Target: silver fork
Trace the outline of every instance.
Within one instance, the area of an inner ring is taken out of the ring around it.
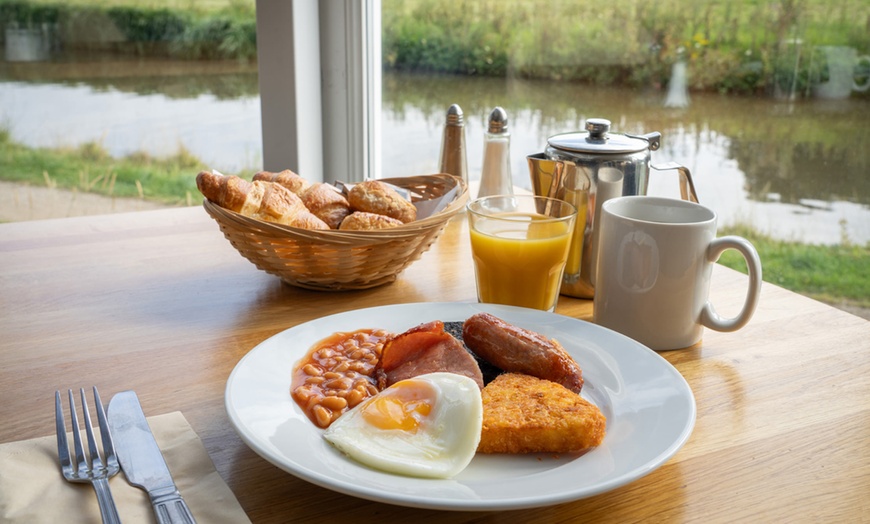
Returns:
[[[87,435],[89,458],[85,454],[81,438],[73,393],[71,388],[68,392],[75,458],[75,464],[71,461],[60,391],[56,391],[56,425],[59,457],[63,475],[69,482],[91,483],[95,490],[104,524],[121,524],[116,506],[109,488],[108,479],[119,472],[119,465],[115,454],[114,447],[107,423],[104,408],[96,387],[92,387],[103,448],[104,460],[98,449],[94,435],[84,389],[80,387],[80,392],[84,423]]]

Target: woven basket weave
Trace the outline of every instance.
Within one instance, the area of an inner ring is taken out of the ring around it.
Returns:
[[[254,219],[224,208],[206,199],[203,204],[206,211],[218,224],[225,236],[240,254],[262,270],[279,277],[289,284],[308,289],[333,291],[371,288],[395,281],[400,272],[423,254],[440,235],[449,220],[461,210],[467,200],[467,186],[461,179],[447,174],[437,174],[409,177],[379,179],[394,185],[408,189],[414,202],[438,198],[453,192],[455,196],[442,210],[430,216],[393,228],[368,231],[306,230]]]

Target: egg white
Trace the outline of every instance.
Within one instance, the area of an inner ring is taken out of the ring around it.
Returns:
[[[473,379],[453,373],[438,372],[422,375],[402,381],[391,387],[432,387],[435,391],[435,401],[415,432],[398,429],[382,429],[369,424],[361,414],[363,406],[375,401],[383,392],[368,399],[333,422],[324,433],[324,438],[351,458],[370,467],[393,473],[424,478],[450,478],[466,468],[474,456],[480,440],[483,411],[480,389]]]

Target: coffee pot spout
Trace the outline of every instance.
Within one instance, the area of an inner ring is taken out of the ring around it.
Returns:
[[[660,148],[662,136],[660,132],[652,132],[641,135],[634,135],[626,134],[625,136],[639,139],[644,140],[648,143],[648,147],[650,151],[656,151]]]

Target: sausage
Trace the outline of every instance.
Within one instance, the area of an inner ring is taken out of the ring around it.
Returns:
[[[556,340],[548,339],[541,334],[512,325],[488,313],[478,313],[464,321],[462,337],[464,342],[476,355],[507,372],[522,373],[561,384],[575,393],[580,393],[583,383],[582,372],[579,366]]]

